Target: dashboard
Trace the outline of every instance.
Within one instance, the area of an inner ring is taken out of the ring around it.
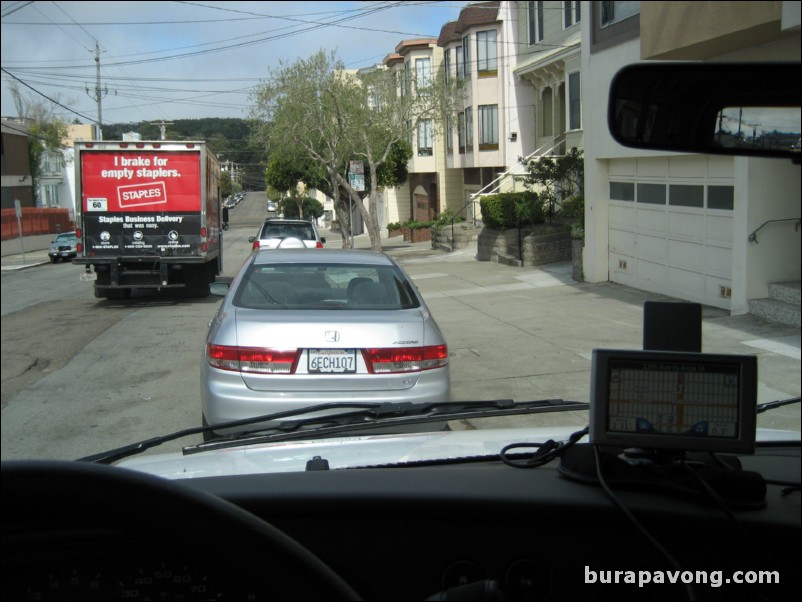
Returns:
[[[241,476],[225,476],[169,481],[124,469],[67,462],[3,462],[2,596],[7,599],[145,599],[224,600],[228,599],[505,600],[618,600],[653,598],[659,600],[796,600],[802,592],[798,571],[802,555],[799,446],[759,448],[757,455],[741,458],[745,469],[761,473],[766,481],[765,507],[728,512],[713,502],[629,487],[617,489],[615,494],[646,531],[641,531],[601,488],[561,477],[556,462],[533,470],[519,470],[496,460],[458,463]]]

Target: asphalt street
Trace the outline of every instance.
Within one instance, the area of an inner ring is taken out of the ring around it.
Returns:
[[[613,283],[579,283],[572,280],[570,262],[522,268],[477,261],[475,246],[449,253],[431,248],[431,242],[409,243],[395,238],[383,240],[383,251],[396,258],[418,286],[448,340],[451,354],[453,399],[465,400],[496,399],[530,400],[552,398],[589,401],[591,351],[595,348],[642,349],[643,305],[647,300],[673,300]],[[756,354],[759,359],[759,403],[800,396],[800,333],[798,328],[772,324],[750,315],[731,316],[723,309],[703,307],[702,351],[713,353]],[[800,431],[800,405],[796,404],[759,415],[758,425],[764,427]],[[23,269],[48,261],[44,250],[28,251],[24,265],[20,256],[2,257],[2,270]],[[537,416],[539,424],[574,424],[588,420],[582,412],[563,415]],[[339,248],[341,237],[339,232],[321,231],[328,247]],[[520,426],[522,418],[495,418],[496,425]],[[355,236],[355,248],[370,248],[368,235]],[[232,275],[238,264],[227,263],[225,275]]]

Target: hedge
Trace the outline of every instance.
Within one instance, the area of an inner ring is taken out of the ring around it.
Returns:
[[[545,213],[543,205],[537,194],[531,191],[516,193],[503,193],[485,196],[481,198],[480,203],[483,221],[486,227],[500,230],[517,227],[521,225],[531,225],[545,222]]]

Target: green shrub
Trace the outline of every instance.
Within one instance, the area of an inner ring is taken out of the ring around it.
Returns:
[[[413,220],[409,220],[403,223],[402,226],[411,229],[417,229],[428,228],[433,226],[435,222],[431,221],[420,222]]]
[[[577,195],[562,201],[562,211],[565,218],[577,220],[584,220],[584,197],[581,195]]]
[[[529,191],[517,193],[503,193],[481,197],[480,203],[483,219],[486,226],[495,229],[503,229],[514,228],[520,225],[528,225],[542,223],[546,220],[543,204],[536,193]]]

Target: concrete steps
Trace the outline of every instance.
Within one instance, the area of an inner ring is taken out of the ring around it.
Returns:
[[[773,283],[769,285],[769,298],[748,300],[749,313],[770,322],[800,327],[801,306],[800,281],[792,282]]]

